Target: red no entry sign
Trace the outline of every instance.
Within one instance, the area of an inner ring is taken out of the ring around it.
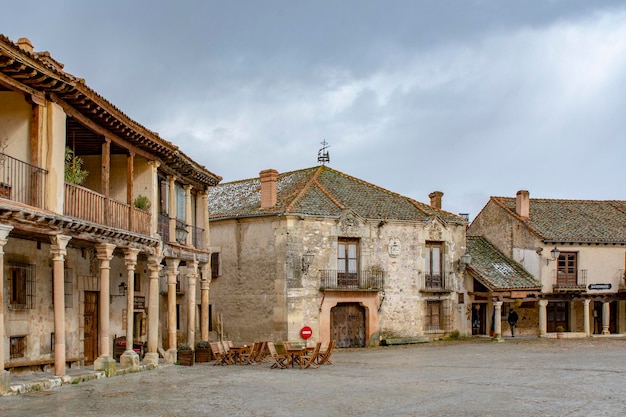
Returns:
[[[301,336],[303,339],[307,339],[311,337],[312,335],[312,329],[308,326],[304,326],[301,330],[300,332]]]

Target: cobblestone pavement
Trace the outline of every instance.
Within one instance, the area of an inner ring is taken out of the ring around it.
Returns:
[[[334,364],[316,369],[271,369],[269,363],[252,366],[214,366],[204,363],[190,367],[166,366],[154,370],[63,386],[39,392],[0,397],[0,416],[154,416],[162,417],[185,416],[517,416],[626,416],[626,338],[589,338],[584,339],[509,339],[502,344],[483,340],[436,342],[417,345],[361,349],[337,350],[333,355]]]

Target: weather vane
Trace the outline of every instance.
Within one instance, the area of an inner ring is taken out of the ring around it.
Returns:
[[[323,165],[330,162],[329,152],[326,150],[331,146],[324,140],[324,141],[320,143],[322,144],[322,148],[318,151],[318,156],[317,161]]]

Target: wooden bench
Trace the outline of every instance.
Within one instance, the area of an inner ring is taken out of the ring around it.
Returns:
[[[47,365],[53,365],[55,361],[54,358],[39,358],[41,359],[27,360],[19,360],[7,361],[4,365],[4,369],[11,371],[16,368],[35,367],[39,367],[39,370],[43,371]],[[65,361],[67,366],[71,366],[73,363],[78,362],[84,361],[87,357],[77,357],[75,358],[66,358]]]

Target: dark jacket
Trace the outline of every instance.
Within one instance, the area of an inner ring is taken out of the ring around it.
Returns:
[[[517,323],[518,319],[518,315],[513,309],[509,314],[507,320],[510,325],[514,325]]]

